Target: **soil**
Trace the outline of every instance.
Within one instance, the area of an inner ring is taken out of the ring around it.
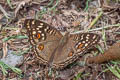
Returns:
[[[0,57],[2,58],[6,56],[7,56],[7,51],[10,50],[16,51],[21,51],[25,53],[21,55],[25,57],[24,58],[23,62],[20,64],[16,64],[16,66],[14,67],[21,69],[22,73],[20,74],[17,73],[10,69],[7,69],[8,74],[4,75],[3,73],[3,69],[1,66],[0,71],[0,80],[6,80],[10,79],[21,80],[119,80],[119,77],[110,70],[113,66],[119,68],[120,66],[120,62],[118,61],[110,61],[113,60],[117,60],[115,59],[111,59],[103,64],[104,61],[100,61],[101,60],[99,57],[99,62],[102,62],[98,64],[97,65],[96,59],[90,58],[93,57],[105,52],[107,49],[109,53],[109,47],[110,48],[114,44],[120,41],[120,1],[118,0],[102,0],[98,1],[94,0],[45,0],[9,0],[1,0],[0,5]],[[25,27],[22,26],[24,22],[24,20],[29,18],[36,19],[43,21],[48,24],[53,26],[54,27],[59,31],[62,33],[68,32],[72,33],[89,32],[95,33],[99,34],[101,38],[99,43],[99,47],[94,46],[93,48],[88,50],[86,53],[79,57],[76,61],[64,68],[59,70],[58,70],[53,69],[51,72],[47,66],[39,63],[40,61],[36,57],[32,49],[32,48],[25,52],[24,51],[30,47],[30,42],[29,44],[28,38],[23,38],[23,36],[26,36],[26,30],[21,30]],[[86,59],[90,59],[93,60],[91,64],[87,63]],[[6,38],[8,38],[8,40],[6,40],[6,44],[5,46],[3,45],[5,41],[2,40]],[[113,51],[115,54],[120,53],[118,51],[114,52],[114,51],[114,49],[110,52],[111,54]],[[120,49],[120,46],[115,48],[115,50]],[[22,34],[22,38],[18,36]],[[11,36],[15,36],[14,38],[10,38]],[[17,52],[18,56],[21,53]],[[120,72],[117,69],[118,73]]]

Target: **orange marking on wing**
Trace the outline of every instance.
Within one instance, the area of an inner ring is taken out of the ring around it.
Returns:
[[[35,34],[35,39],[40,39],[41,38],[41,34],[39,33],[37,34]]]
[[[39,44],[38,49],[42,51],[44,49],[44,45],[43,44]]]
[[[77,47],[80,49],[82,49],[82,48],[84,44],[81,44]]]
[[[41,36],[40,34],[37,34],[37,37],[38,39],[42,37]]]
[[[70,52],[68,55],[69,57],[73,55],[73,52]]]

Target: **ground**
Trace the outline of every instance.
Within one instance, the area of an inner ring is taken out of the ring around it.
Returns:
[[[93,0],[10,0],[1,0],[0,5],[0,58],[1,56],[0,65],[0,80],[10,79],[21,80],[119,80],[120,78],[119,69],[120,71],[120,61],[115,61],[117,60],[115,59],[120,59],[120,55],[116,55],[119,54],[120,47],[120,13],[120,1],[118,0],[110,0],[112,1],[106,0],[95,1]],[[65,32],[76,33],[89,32],[96,33],[100,36],[100,40],[98,43],[97,47],[95,46],[90,49],[84,54],[77,59],[76,61],[64,68],[59,70],[54,70],[54,68],[51,72],[45,65],[39,63],[40,61],[36,57],[31,47],[26,34],[26,31],[23,26],[24,20],[29,18],[41,20],[46,23],[54,27],[59,31],[64,34]],[[96,56],[103,53],[103,54],[107,53],[112,54],[112,58],[111,55],[104,55],[105,59],[101,57],[98,61],[98,57],[92,58],[90,57]],[[90,60],[94,63],[89,64],[86,60]],[[113,45],[115,44],[119,45],[117,46]],[[107,63],[105,60],[109,61]],[[108,57],[111,59],[108,60],[108,58]],[[116,60],[114,61],[110,61],[112,60]]]

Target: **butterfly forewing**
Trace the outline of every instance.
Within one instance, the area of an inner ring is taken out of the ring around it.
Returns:
[[[32,19],[26,19],[24,23],[24,25],[27,30],[28,35],[31,43],[35,43],[35,44],[42,41],[47,41],[45,42],[50,41],[59,40],[62,36],[60,32],[58,31],[57,30],[57,29],[53,28],[55,27],[52,27],[49,25],[41,21]]]
[[[50,55],[51,57],[51,52],[55,50],[53,49],[55,49],[57,45],[56,44],[60,42],[58,41],[62,38],[62,34],[53,27],[52,27],[49,25],[41,21],[32,19],[26,19],[24,23],[24,26],[27,30],[27,32],[29,39],[30,42],[36,55],[42,62],[42,63],[46,64],[48,62]]]
[[[91,33],[82,33],[74,35],[73,36],[73,37],[76,42],[75,46],[74,46],[76,50],[76,52],[80,54],[85,50],[87,51],[87,50],[95,44],[99,42],[100,38],[101,37],[97,34]]]

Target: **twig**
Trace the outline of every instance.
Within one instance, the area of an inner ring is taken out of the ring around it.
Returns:
[[[11,9],[13,9],[13,8],[11,4],[10,0],[7,0],[7,2]]]
[[[92,31],[96,31],[109,28],[114,27],[120,27],[120,24],[116,24],[112,25],[109,25],[104,27],[92,29],[88,30],[88,32]],[[79,31],[73,32],[70,34],[75,34],[80,33],[85,31],[83,30]]]
[[[87,32],[88,30],[92,28],[101,16],[102,16],[103,12],[101,11],[98,15],[91,23],[85,31]]]
[[[3,11],[4,16],[9,19],[10,14],[9,14],[5,11],[1,5],[0,4],[0,9],[2,13]]]

